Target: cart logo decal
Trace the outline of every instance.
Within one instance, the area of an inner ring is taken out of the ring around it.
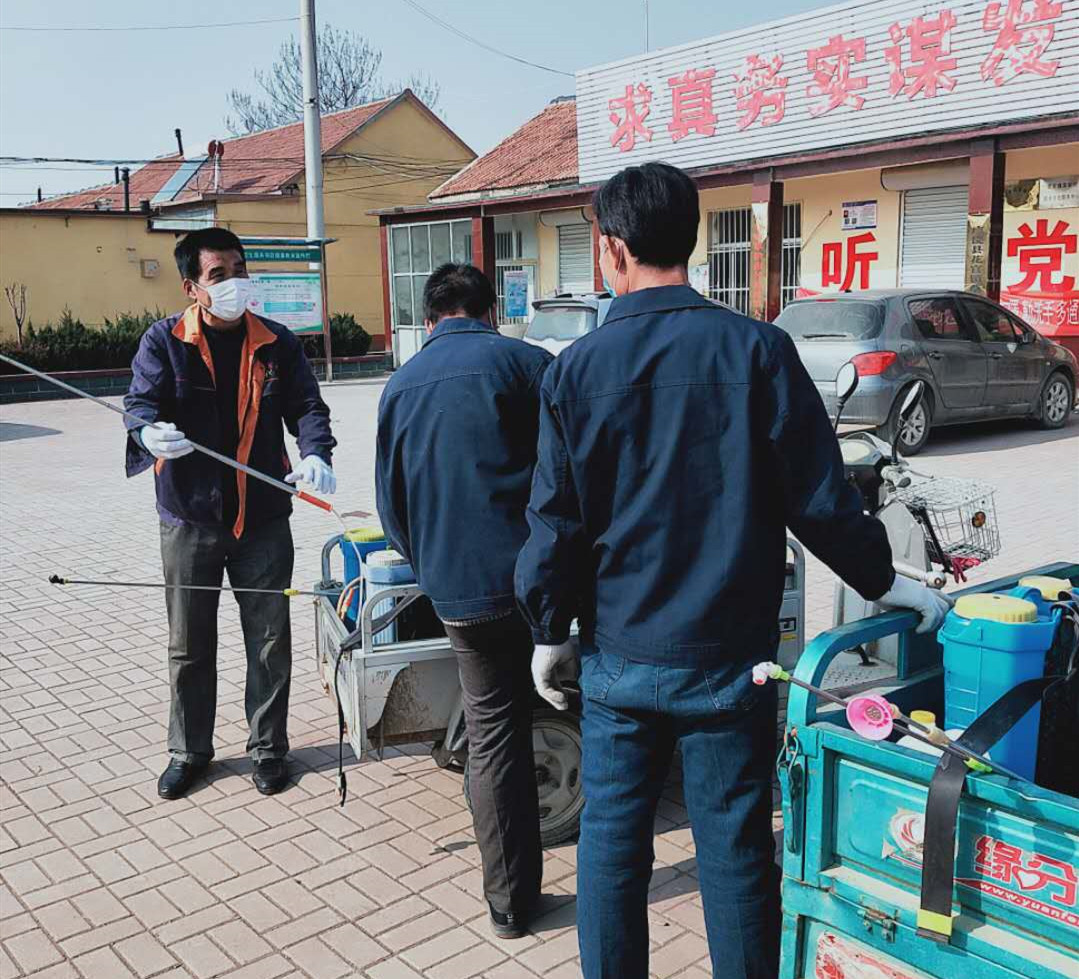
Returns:
[[[833,933],[824,932],[818,940],[814,979],[925,979],[924,973],[909,970],[904,966],[894,965],[879,958],[868,949],[840,937]]]
[[[1075,865],[1032,851],[1028,851],[988,835],[980,835],[975,842],[972,876],[956,877],[956,884],[1005,901],[1020,909],[1027,910],[1079,929],[1079,871]],[[889,822],[889,833],[882,846],[882,858],[919,868],[922,863],[924,836],[924,814],[899,809]]]
[[[887,837],[882,845],[882,859],[893,859],[910,866],[920,866],[922,862],[924,835],[924,814],[903,810],[898,810],[889,823],[890,841]]]
[[[983,834],[976,840],[974,868],[979,877],[956,879],[959,883],[1079,929],[1079,913],[1074,912],[1079,894],[1079,875],[1074,865],[1034,852],[1030,852]]]

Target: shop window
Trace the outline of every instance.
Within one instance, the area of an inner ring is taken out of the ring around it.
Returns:
[[[461,221],[391,226],[390,231],[390,270],[392,285],[393,326],[420,326],[423,322],[423,290],[432,271],[448,261],[471,262],[471,221]]]
[[[709,216],[708,247],[709,281],[709,297],[749,315],[749,286],[751,243],[751,212],[749,207],[727,209],[711,212]]]
[[[784,204],[784,223],[782,249],[782,281],[780,301],[781,309],[796,298],[800,284],[802,238],[801,223],[801,206],[799,202]]]

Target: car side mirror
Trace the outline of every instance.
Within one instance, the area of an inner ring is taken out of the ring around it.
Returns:
[[[1020,345],[1029,345],[1035,343],[1035,336],[1032,332],[1023,331],[1020,337]]]

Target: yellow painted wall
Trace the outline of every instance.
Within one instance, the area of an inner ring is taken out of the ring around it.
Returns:
[[[356,161],[329,160],[324,169],[324,205],[327,236],[338,239],[327,251],[329,311],[350,312],[377,341],[385,332],[378,218],[368,211],[425,202],[427,194],[447,178],[441,177],[404,178]],[[372,122],[333,152],[339,154],[391,156],[436,162],[454,171],[473,158],[463,145],[416,106],[406,101]],[[219,203],[217,220],[238,234],[246,236],[302,236],[306,234],[306,205],[302,176],[298,195],[287,200]],[[265,270],[288,270],[288,265],[274,264]]]
[[[1006,180],[1035,179],[1052,176],[1079,175],[1079,143],[1056,146],[1014,151],[1008,153],[1006,157]]]
[[[846,262],[846,240],[870,231],[876,240],[859,247],[861,252],[876,252],[879,257],[870,264],[868,288],[894,288],[898,281],[901,193],[885,190],[881,185],[879,168],[789,181],[784,186],[785,201],[801,203],[802,248],[801,263],[801,286],[811,291],[836,291],[839,285],[830,284],[826,290],[822,286],[822,266],[825,242],[843,242],[843,257]],[[842,203],[877,200],[877,228],[844,231],[842,227]],[[860,282],[856,276],[852,288],[858,289]]]
[[[118,217],[90,213],[69,215],[46,211],[0,211],[0,284],[24,283],[28,288],[27,317],[39,326],[58,319],[66,307],[88,324],[100,325],[104,318],[123,312],[139,313],[145,309],[171,312],[185,305],[172,258],[174,235],[147,232],[145,216]],[[16,334],[14,315],[6,300],[0,299],[0,338],[13,339]],[[150,259],[160,263],[156,278],[144,278],[140,261]]]
[[[539,298],[546,298],[556,294],[558,285],[558,228],[542,224],[537,221],[538,263],[537,275],[538,279],[537,293]]]
[[[0,282],[25,282],[29,288],[28,315],[39,325],[58,318],[66,306],[89,325],[121,312],[158,308],[171,313],[186,305],[171,256],[177,234],[148,231],[145,216],[123,218],[92,213],[69,216],[43,211],[0,212]],[[378,219],[366,213],[376,209],[422,202],[444,176],[405,179],[354,161],[330,161],[325,168],[324,185],[327,236],[340,239],[328,249],[330,312],[351,312],[371,335],[381,339],[384,330]],[[455,170],[471,159],[471,153],[446,130],[409,101],[403,101],[347,141],[336,152],[407,158],[444,164],[447,170]],[[299,193],[289,199],[218,203],[217,222],[243,236],[305,236],[306,210],[301,176]],[[0,337],[14,337],[16,325],[5,301],[0,308]],[[138,259],[156,258],[161,266],[156,279],[142,279]],[[291,266],[278,264],[266,268],[283,272]]]

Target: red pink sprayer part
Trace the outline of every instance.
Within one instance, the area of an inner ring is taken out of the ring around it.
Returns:
[[[927,728],[905,716],[895,706],[879,695],[863,696],[845,700],[827,691],[796,678],[776,663],[762,662],[753,667],[752,676],[754,684],[763,685],[770,680],[789,683],[803,688],[825,701],[844,708],[852,730],[857,734],[870,740],[885,740],[894,729],[958,758],[974,771],[984,773],[996,773],[1018,781],[1030,781],[955,742],[937,743],[926,736]]]
[[[847,704],[846,715],[848,722],[855,733],[870,741],[881,741],[887,739],[892,732],[895,718],[893,706],[884,698],[878,694],[851,698]]]

